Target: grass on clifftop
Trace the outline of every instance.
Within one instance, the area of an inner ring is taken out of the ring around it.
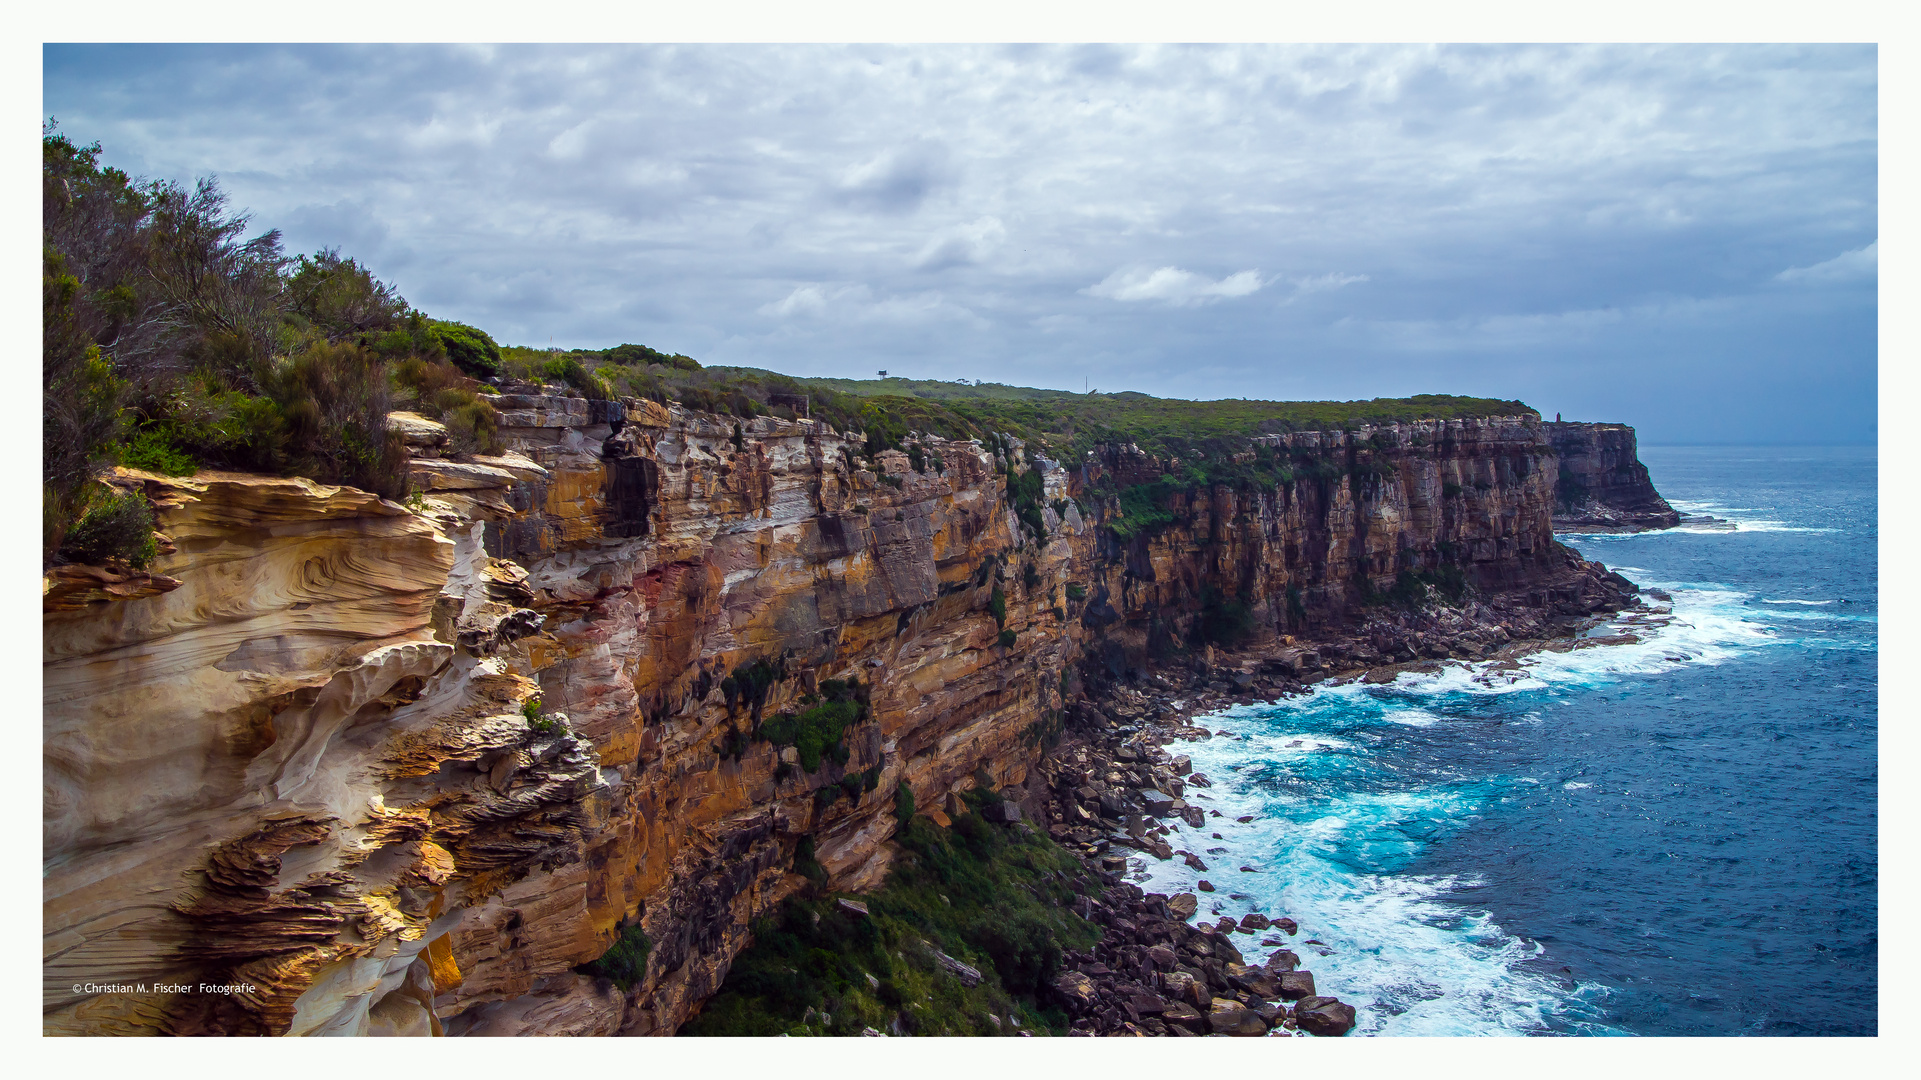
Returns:
[[[754,922],[754,944],[738,955],[721,990],[679,1034],[701,1036],[856,1035],[866,1026],[891,1034],[897,1016],[903,1032],[918,1035],[1016,1035],[1015,1022],[1039,1035],[1065,1033],[1067,1017],[1041,1003],[1066,951],[1090,948],[1101,931],[1067,909],[1077,892],[1071,885],[1086,872],[1077,859],[1030,828],[990,824],[979,810],[998,796],[978,789],[965,795],[973,810],[944,830],[924,816],[913,816],[895,839],[902,850],[883,888],[858,898],[871,912],[866,918],[839,911],[833,896],[813,892],[789,898],[777,912]],[[973,988],[940,966],[934,949],[979,970],[983,980]]]
[[[1296,402],[1231,399],[1208,401],[1160,398],[1136,392],[1080,393],[992,384],[889,378],[866,380],[793,377],[754,367],[703,367],[691,358],[626,344],[613,349],[565,354],[590,368],[609,391],[746,417],[770,413],[792,419],[803,397],[811,415],[841,430],[867,433],[869,453],[902,446],[903,438],[915,431],[952,438],[987,438],[996,432],[1014,435],[1058,457],[1077,457],[1100,442],[1134,442],[1150,453],[1183,456],[1239,448],[1252,435],[1307,430],[1338,430],[1366,423],[1539,414],[1521,401],[1434,394],[1340,402]],[[507,367],[526,377],[558,362],[534,350],[508,347]]]
[[[1528,414],[1536,412],[1521,402],[1447,395],[1427,395],[1340,402],[1296,402],[1231,399],[1208,401],[1160,398],[1136,392],[1078,393],[990,384],[977,385],[891,378],[875,380],[810,379],[805,382],[823,389],[866,397],[903,397],[938,403],[978,428],[1007,432],[1059,455],[1079,455],[1099,442],[1132,441],[1149,453],[1188,456],[1219,441],[1237,442],[1252,435],[1309,430],[1337,430],[1365,423]]]

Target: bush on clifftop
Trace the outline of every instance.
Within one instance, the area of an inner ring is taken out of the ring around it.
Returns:
[[[145,570],[157,553],[153,516],[145,498],[137,493],[111,493],[99,499],[67,534],[61,551],[66,557],[80,563],[99,564],[112,560],[123,561],[135,570]]]
[[[496,342],[483,331],[465,324],[448,321],[434,321],[430,328],[432,334],[445,350],[448,357],[467,374],[477,379],[487,379],[500,373],[501,351]]]
[[[248,214],[233,212],[218,184],[209,177],[187,184],[139,179],[100,163],[100,145],[79,146],[58,132],[51,120],[43,129],[43,564],[59,558],[66,535],[102,491],[98,478],[112,462],[181,475],[203,465],[305,475],[399,499],[408,487],[404,448],[385,432],[384,409],[393,406],[395,362],[443,363],[450,355],[474,374],[491,374],[499,362],[498,346],[476,327],[430,320],[355,260],[332,249],[290,258],[276,229],[254,233]],[[468,384],[452,395],[437,391],[408,401],[449,424],[457,450],[496,448],[493,415]]]

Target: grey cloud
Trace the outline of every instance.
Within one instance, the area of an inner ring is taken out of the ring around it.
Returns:
[[[986,216],[969,223],[944,229],[931,238],[911,262],[916,269],[934,271],[981,263],[993,255],[1005,243],[1007,232],[999,218]]]
[[[1878,241],[1810,266],[1789,268],[1776,275],[1778,281],[1800,283],[1840,283],[1875,280],[1878,276]]]
[[[916,209],[938,187],[949,180],[948,155],[943,147],[935,144],[917,143],[903,147],[887,149],[846,170],[839,179],[834,192],[836,202],[863,210],[898,214]]]
[[[590,47],[48,46],[44,109],[129,171],[178,179],[211,172],[297,251],[335,244],[366,261],[415,303],[517,342],[599,346],[633,340],[722,362],[821,374],[907,373],[1206,396],[1353,396],[1434,391],[1518,395],[1544,409],[1640,422],[1646,438],[1858,438],[1873,425],[1878,71],[1873,47]],[[1781,410],[1817,368],[1829,412]],[[1694,404],[1722,386],[1711,422]],[[1687,401],[1661,393],[1661,381],[1696,389]]]

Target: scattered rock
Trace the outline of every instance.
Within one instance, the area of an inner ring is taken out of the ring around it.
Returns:
[[[1240,1002],[1228,1000],[1214,1001],[1207,1016],[1210,1033],[1234,1036],[1265,1036],[1268,1027],[1258,1016],[1250,1012]]]
[[[1317,1036],[1328,1037],[1343,1036],[1354,1028],[1356,1014],[1354,1008],[1330,997],[1309,996],[1300,1000],[1293,1010],[1292,1017],[1300,1029]]]
[[[1193,893],[1183,892],[1175,895],[1167,901],[1167,906],[1170,912],[1178,919],[1184,921],[1193,917],[1198,909],[1198,897]]]
[[[1161,1016],[1162,1020],[1173,1028],[1193,1034],[1207,1029],[1207,1020],[1200,1012],[1184,1002],[1177,1001],[1167,1005]]]
[[[869,917],[869,908],[865,903],[846,898],[838,898],[835,905],[841,912],[861,918]]]
[[[1203,879],[1199,881],[1197,886],[1200,891],[1205,892],[1215,892],[1215,887],[1208,881]]]
[[[1291,951],[1282,949],[1271,955],[1265,963],[1265,967],[1272,971],[1295,971],[1299,966],[1300,960],[1297,954]],[[1282,944],[1277,939],[1274,944]]]
[[[1004,824],[1012,824],[1023,820],[1019,804],[1011,800],[1003,800],[986,805],[981,812],[984,820]]]
[[[1054,987],[1069,1003],[1071,1007],[1085,1010],[1095,1005],[1098,1000],[1098,994],[1094,983],[1088,976],[1078,971],[1068,970],[1061,973],[1055,980]]]
[[[1274,977],[1279,989],[1279,997],[1288,1001],[1294,1001],[1313,996],[1315,992],[1313,973],[1306,971],[1290,970],[1274,972]]]
[[[936,963],[944,970],[955,976],[967,987],[971,988],[980,984],[983,977],[979,970],[935,948],[932,950]]]

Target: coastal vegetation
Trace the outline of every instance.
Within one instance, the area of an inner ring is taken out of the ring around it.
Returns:
[[[76,145],[49,123],[43,134],[44,495],[43,561],[151,558],[124,508],[87,530],[85,545],[68,545],[68,536],[112,495],[99,478],[114,463],[176,476],[215,466],[300,476],[357,486],[398,501],[410,494],[406,449],[385,418],[403,408],[443,423],[453,455],[500,453],[496,394],[529,385],[598,400],[645,398],[738,418],[810,416],[853,438],[870,465],[883,452],[902,449],[915,473],[943,473],[948,464],[915,436],[982,440],[1004,475],[1006,497],[1025,536],[1047,543],[1041,471],[1012,452],[1018,439],[1034,454],[1078,462],[1097,446],[1131,444],[1169,464],[1158,480],[1124,485],[1098,474],[1081,503],[1121,543],[1154,533],[1184,518],[1210,488],[1274,492],[1302,482],[1369,485],[1392,474],[1392,466],[1371,454],[1295,455],[1250,441],[1257,435],[1303,430],[1345,430],[1392,421],[1534,414],[1522,402],[1437,394],[1343,402],[1187,401],[1132,393],[1076,393],[956,380],[797,378],[762,369],[704,365],[688,355],[631,343],[591,351],[500,345],[482,328],[422,313],[357,260],[332,249],[289,256],[276,229],[257,232],[210,177],[188,185],[135,178],[101,162],[101,147]],[[902,479],[882,472],[876,480],[898,487]]]
[[[896,795],[896,811],[905,822],[896,837],[902,851],[882,888],[859,897],[865,913],[818,888],[825,879],[808,842],[795,856],[795,871],[814,883],[753,924],[754,943],[736,957],[721,991],[680,1032],[686,1036],[855,1035],[864,1029],[914,1035],[1065,1034],[1068,1017],[1048,1002],[1045,989],[1059,971],[1064,952],[1090,948],[1101,931],[1068,909],[1078,892],[1094,887],[1081,861],[1027,826],[991,824],[987,811],[1001,796],[984,784],[963,796],[969,810],[944,829]]]
[[[76,145],[49,123],[43,131],[43,563],[62,558],[138,560],[144,543],[129,530],[81,530],[89,537],[116,537],[119,547],[71,546],[67,540],[112,494],[99,480],[103,468],[118,463],[179,475],[210,466],[299,474],[400,498],[408,494],[404,447],[385,422],[388,412],[405,404],[458,415],[456,422],[482,446],[490,423],[476,395],[462,391],[458,371],[396,383],[395,363],[445,364],[485,348],[484,333],[428,319],[358,262],[331,249],[289,257],[277,229],[253,233],[249,215],[231,210],[217,182],[205,177],[192,184],[140,179],[101,163],[100,145]]]

